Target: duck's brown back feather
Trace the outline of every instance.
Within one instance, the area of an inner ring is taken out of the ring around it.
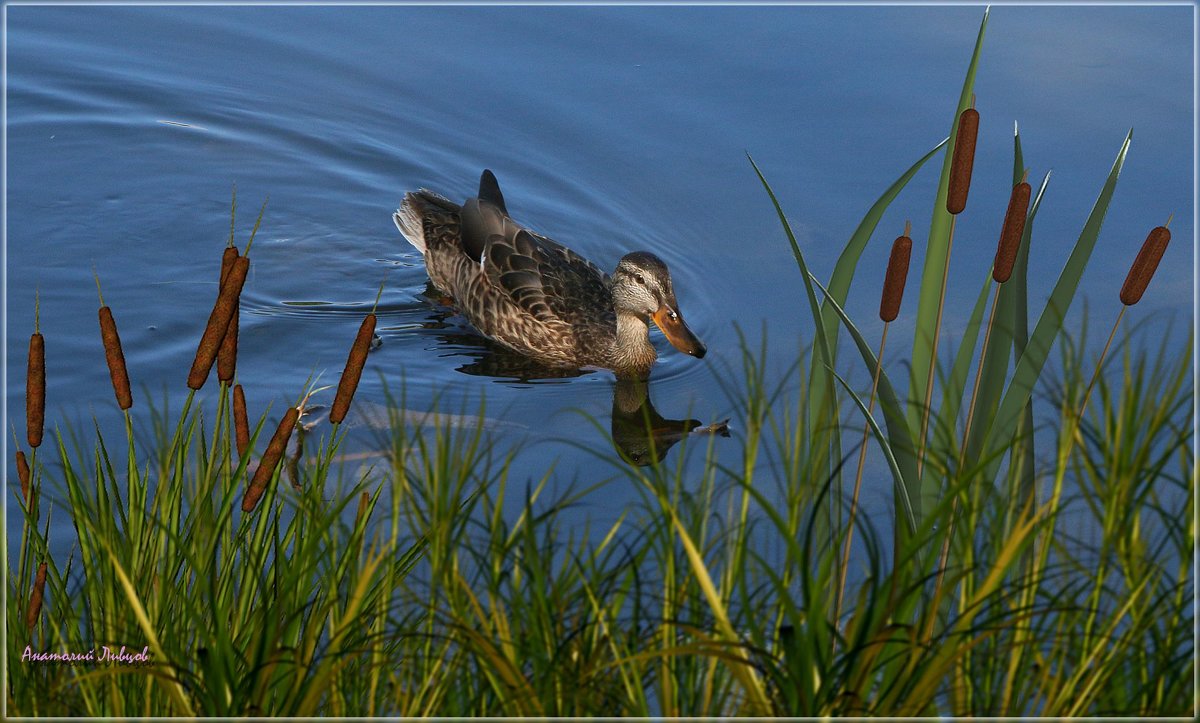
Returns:
[[[606,275],[588,260],[548,238],[532,232],[511,220],[500,206],[483,199],[469,199],[462,207],[432,192],[423,190],[408,194],[395,220],[412,244],[422,247],[413,237],[417,219],[428,274],[435,287],[454,298],[457,308],[483,334],[549,365],[562,366],[605,365],[615,342],[615,315]]]

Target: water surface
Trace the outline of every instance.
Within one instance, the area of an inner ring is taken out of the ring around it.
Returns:
[[[774,212],[745,155],[753,154],[785,206],[814,270],[824,278],[870,203],[906,168],[947,134],[982,7],[57,7],[7,7],[6,399],[10,425],[23,434],[24,365],[36,291],[47,341],[50,425],[98,418],[104,428],[120,434],[95,325],[94,268],[117,317],[141,414],[148,394],[180,404],[190,360],[216,290],[217,262],[228,233],[231,189],[238,187],[237,238],[243,245],[260,205],[269,197],[243,298],[239,374],[253,411],[292,403],[311,374],[335,384],[349,343],[381,284],[379,348],[372,353],[355,408],[383,404],[385,384],[419,412],[434,401],[463,414],[483,413],[499,435],[530,445],[514,474],[534,480],[555,460],[559,486],[595,481],[615,473],[594,452],[613,454],[607,438],[615,385],[605,371],[561,379],[521,380],[478,338],[423,297],[426,279],[420,257],[397,233],[389,217],[405,191],[426,186],[457,200],[473,195],[482,168],[496,171],[514,217],[611,269],[625,252],[647,248],[668,261],[686,320],[710,348],[703,362],[674,353],[655,331],[661,358],[648,391],[659,414],[671,419],[739,420],[721,385],[740,369],[739,327],[753,346],[768,329],[772,370],[784,370],[811,338],[799,276]],[[1136,129],[1131,154],[1083,286],[1097,328],[1116,315],[1116,287],[1147,231],[1174,212],[1170,256],[1130,323],[1176,316],[1177,329],[1192,323],[1193,67],[1190,7],[994,7],[975,91],[984,120],[969,211],[960,218],[953,257],[947,336],[954,339],[991,259],[1011,179],[1013,121],[1020,121],[1025,157],[1035,179],[1055,171],[1035,235],[1031,306],[1039,310],[1127,131]],[[918,241],[912,268],[919,269],[938,166],[935,160],[893,205],[868,249],[848,307],[869,339],[878,338],[877,289],[890,241],[911,218]],[[614,518],[637,494],[614,483],[579,507],[581,517]],[[879,467],[870,504],[887,509],[889,482]],[[900,377],[907,344],[894,344],[889,359]],[[910,336],[911,298],[892,339]],[[736,456],[736,440],[716,438],[716,451]],[[372,437],[359,430],[350,443],[369,449]],[[19,509],[8,505],[9,530],[16,534]],[[861,384],[864,370],[845,370]]]

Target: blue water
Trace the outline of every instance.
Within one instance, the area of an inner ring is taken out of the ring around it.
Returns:
[[[490,351],[421,297],[426,281],[419,255],[398,235],[389,217],[405,191],[425,186],[459,200],[473,194],[482,168],[495,170],[515,218],[610,268],[628,250],[649,249],[669,263],[686,320],[710,348],[703,362],[674,353],[655,332],[660,358],[649,392],[658,412],[668,418],[738,419],[718,380],[740,366],[737,324],[755,346],[766,321],[774,370],[784,369],[812,336],[798,273],[774,212],[745,155],[751,152],[775,188],[816,273],[826,279],[845,241],[881,191],[947,134],[982,7],[7,7],[6,426],[23,440],[24,368],[36,292],[48,354],[49,426],[98,418],[104,428],[121,433],[95,326],[94,268],[119,322],[140,415],[150,394],[180,407],[192,354],[215,295],[218,259],[228,233],[231,189],[237,184],[237,240],[243,246],[259,207],[269,197],[243,298],[239,374],[253,412],[292,403],[311,374],[335,384],[351,338],[382,283],[380,345],[372,354],[355,409],[384,403],[383,385],[407,385],[407,407],[422,411],[437,394],[444,406],[473,413],[482,394],[497,432],[531,445],[514,472],[518,479],[539,478],[553,460],[562,486],[613,475],[590,451],[612,452],[605,436],[614,390],[605,372],[533,383],[486,373]],[[1192,324],[1194,239],[1192,9],[1188,7],[997,7],[993,9],[975,91],[983,120],[970,205],[958,221],[952,271],[946,334],[956,337],[990,262],[1011,183],[1013,122],[1020,123],[1026,162],[1035,180],[1054,169],[1034,238],[1030,305],[1036,315],[1080,229],[1125,134],[1135,128],[1133,147],[1082,289],[1094,327],[1107,327],[1117,312],[1116,290],[1147,231],[1173,214],[1174,241],[1150,291],[1127,322]],[[915,286],[940,158],[918,176],[887,213],[865,256],[848,308],[868,339],[878,339],[877,291],[890,241],[913,220]],[[579,506],[581,515],[612,519],[638,495],[611,484]],[[915,302],[911,295],[894,327],[889,361],[902,379]],[[872,504],[887,509],[890,484],[879,467]],[[58,514],[55,543],[67,549],[72,530]],[[20,526],[12,493],[6,498],[10,535]],[[716,438],[715,450],[735,456],[736,441]],[[350,444],[369,449],[372,437],[360,430]],[[849,366],[844,372],[862,384],[867,373]],[[202,396],[211,407],[216,382]]]

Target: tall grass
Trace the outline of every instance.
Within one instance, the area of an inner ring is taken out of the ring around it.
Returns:
[[[64,426],[28,455],[28,492],[10,485],[24,515],[21,539],[7,559],[7,715],[44,716],[514,716],[1189,715],[1194,710],[1194,408],[1190,352],[1146,345],[1119,331],[1110,355],[1087,354],[1086,337],[1062,334],[1062,320],[1097,238],[1130,142],[1127,137],[1039,321],[1029,330],[1026,291],[1032,233],[1047,181],[1033,195],[1011,279],[996,288],[988,268],[964,282],[983,284],[959,347],[933,353],[945,287],[965,280],[943,278],[952,228],[945,205],[950,159],[944,162],[926,245],[908,384],[901,390],[842,307],[878,221],[921,167],[950,144],[939,143],[886,190],[853,234],[826,284],[811,275],[779,201],[762,178],[795,254],[816,336],[784,374],[770,374],[768,345],[741,349],[741,367],[718,375],[735,410],[736,443],[686,437],[671,456],[638,468],[596,451],[621,472],[604,479],[581,478],[556,497],[552,462],[539,478],[513,478],[522,450],[433,408],[423,425],[406,422],[404,388],[378,441],[382,462],[353,470],[340,455],[346,434],[339,424],[281,465],[266,452],[276,416],[285,417],[280,436],[308,435],[304,414],[311,388],[281,416],[267,410],[243,423],[246,397],[229,372],[200,394],[218,347],[235,354],[234,320],[210,329],[182,411],[116,396],[127,437],[114,447],[100,435]],[[845,473],[865,424],[871,437],[866,452],[888,475],[865,482],[891,501],[856,509]],[[602,526],[580,525],[577,506],[599,499],[608,485],[633,485],[639,499]],[[858,360],[838,356],[842,329],[876,383],[867,396],[844,381]],[[1013,180],[974,179],[974,195],[1010,191],[1025,175],[1019,137],[1015,136]],[[357,381],[370,333],[360,331],[345,377]],[[75,539],[52,541],[51,513],[70,516]],[[978,45],[954,121],[970,101]],[[92,652],[93,660],[48,661],[35,656]],[[41,319],[38,330],[53,342],[54,320]],[[106,647],[127,657],[98,662]],[[236,318],[236,299],[217,301]],[[972,365],[979,383],[967,396]],[[66,561],[50,555],[71,545]]]

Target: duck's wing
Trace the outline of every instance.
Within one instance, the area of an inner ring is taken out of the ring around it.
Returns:
[[[513,221],[495,204],[484,198],[468,199],[462,210],[462,251],[479,264],[479,270],[490,287],[508,297],[520,308],[540,321],[561,320],[570,323],[611,310],[611,301],[604,273],[588,260],[550,239],[530,231]]]

